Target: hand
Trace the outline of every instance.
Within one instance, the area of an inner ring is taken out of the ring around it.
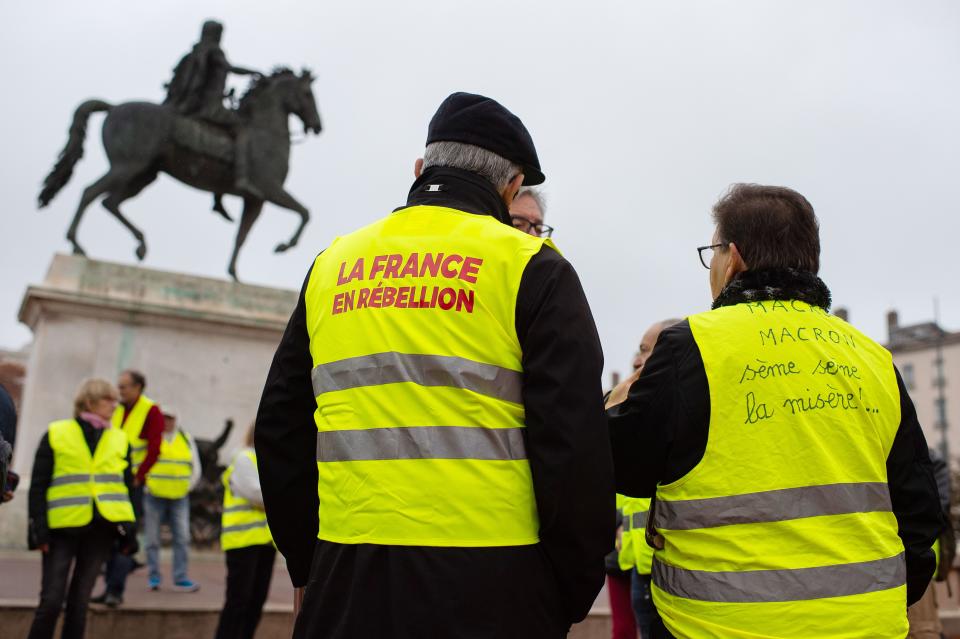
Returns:
[[[11,491],[5,491],[2,496],[2,503],[5,503],[11,501],[14,497],[14,493]]]
[[[623,527],[618,525],[616,532],[615,543],[615,548],[618,553],[622,550],[622,539]]]
[[[45,554],[49,552],[49,544],[45,543],[43,544],[39,544],[36,548],[36,550],[38,550]]]
[[[627,399],[629,390],[633,383],[639,378],[642,367],[636,370],[628,377],[614,388],[611,392],[604,407],[608,409],[620,404]]]
[[[139,487],[143,485],[143,480],[138,476],[136,476],[133,482],[135,487]]]

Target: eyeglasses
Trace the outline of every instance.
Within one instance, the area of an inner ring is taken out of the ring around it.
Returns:
[[[535,235],[539,237],[550,238],[554,229],[553,227],[545,224],[536,224],[523,217],[517,216],[511,216],[511,222],[513,227],[525,233]]]
[[[710,270],[710,261],[712,260],[713,252],[716,249],[724,246],[724,243],[715,243],[717,244],[697,247],[699,258],[704,268]]]

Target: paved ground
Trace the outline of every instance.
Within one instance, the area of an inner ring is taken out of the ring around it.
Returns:
[[[133,573],[129,579],[123,609],[131,612],[146,611],[163,614],[167,611],[183,613],[203,613],[209,616],[222,607],[225,585],[225,566],[222,554],[210,552],[192,552],[190,564],[190,577],[201,585],[200,592],[187,594],[178,593],[162,588],[157,592],[149,591],[146,584],[147,578],[145,567]],[[30,617],[38,599],[41,576],[41,553],[21,551],[0,551],[0,609],[25,608]],[[293,590],[282,559],[278,554],[268,600],[264,610],[268,613],[292,613]],[[955,571],[952,576],[953,597],[949,596],[944,584],[937,584],[938,596],[947,636],[953,639],[960,639],[960,582]],[[592,612],[603,620],[610,612],[605,588],[599,595]],[[258,636],[288,637],[290,618],[284,623],[277,623],[274,632],[258,632]],[[171,563],[169,549],[161,554],[161,569],[168,580]],[[598,633],[595,627],[588,632],[578,633],[576,627],[571,636],[595,637],[608,636],[609,629]],[[187,625],[193,623],[192,630],[186,627],[182,636],[194,638],[201,623],[185,617]],[[181,635],[166,627],[163,634],[176,637]],[[101,579],[93,591],[98,594],[103,587]],[[216,618],[214,614],[206,623],[213,628]],[[28,628],[28,617],[22,621]],[[140,639],[151,639],[141,634]]]
[[[148,589],[146,567],[132,573],[128,581],[124,607],[140,609],[192,609],[207,610],[220,609],[223,603],[225,587],[225,565],[222,553],[193,553],[190,558],[190,577],[202,586],[197,593],[178,593],[166,588],[153,592]],[[35,606],[39,596],[41,569],[40,552],[4,551],[0,553],[0,600],[12,603],[30,603]],[[282,559],[276,563],[267,606],[271,608],[292,610],[293,590]],[[164,551],[161,556],[161,570],[169,585],[171,563],[169,551]],[[102,591],[104,583],[100,580],[94,590],[94,595]]]
[[[225,564],[222,554],[211,552],[192,552],[190,558],[190,577],[202,586],[197,593],[178,593],[162,587],[160,591],[154,592],[147,589],[147,572],[145,567],[130,575],[125,596],[124,607],[134,609],[179,609],[220,610],[224,599],[225,583]],[[38,600],[41,580],[41,555],[37,552],[15,551],[0,551],[0,606],[5,602],[35,606]],[[293,591],[282,557],[278,554],[267,605],[268,609],[292,611]],[[161,554],[161,571],[169,584],[171,558],[169,550],[165,549]],[[598,597],[594,610],[599,613],[608,611],[607,597],[605,588]],[[102,578],[94,590],[95,596],[103,590]]]
[[[190,594],[178,593],[161,588],[158,592],[149,591],[146,585],[146,569],[140,569],[129,578],[124,604],[116,612],[94,604],[88,617],[88,637],[130,637],[138,639],[193,639],[214,634],[219,610],[223,602],[225,582],[225,565],[221,553],[195,553],[191,554],[190,577],[202,585],[200,591]],[[17,551],[0,551],[0,617],[4,620],[2,637],[26,637],[38,598],[41,578],[41,555],[35,552]],[[292,630],[292,602],[293,590],[282,559],[278,556],[264,617],[257,632],[257,639],[288,639]],[[588,620],[572,629],[568,639],[607,639],[610,635],[610,622],[605,589],[600,595]],[[161,570],[168,576],[171,556],[167,550],[161,557]],[[101,579],[93,592],[98,593],[104,588]]]

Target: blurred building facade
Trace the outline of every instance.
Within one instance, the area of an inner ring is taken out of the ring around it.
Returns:
[[[938,449],[946,458],[954,461],[960,458],[960,332],[949,332],[933,321],[901,326],[897,310],[890,310],[887,315],[888,341],[886,345],[891,352],[915,406],[929,446]]]

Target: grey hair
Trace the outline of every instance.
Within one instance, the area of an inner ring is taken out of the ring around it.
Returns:
[[[544,193],[538,188],[530,186],[523,186],[518,192],[515,200],[518,200],[520,197],[527,196],[533,199],[544,218],[546,214],[546,199]]]
[[[476,173],[485,178],[494,185],[498,192],[502,192],[516,175],[523,172],[521,167],[494,153],[478,146],[464,143],[447,141],[439,141],[429,144],[426,148],[423,160],[423,169],[434,167],[449,167],[461,169]]]

